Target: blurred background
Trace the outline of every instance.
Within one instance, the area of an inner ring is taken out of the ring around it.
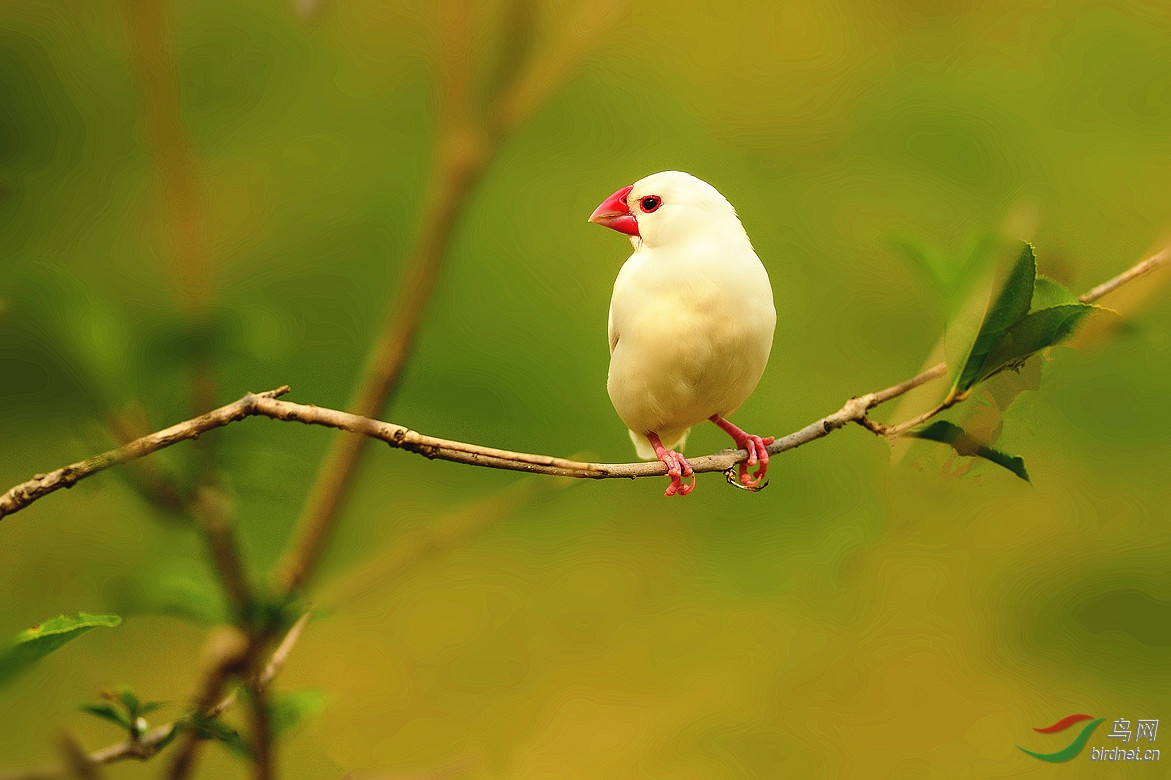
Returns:
[[[380,446],[367,453],[310,599],[321,607],[276,684],[279,691],[318,690],[321,708],[278,742],[282,777],[452,777],[1155,776],[1150,766],[1104,767],[1085,754],[1056,769],[1017,750],[1058,751],[1074,735],[1033,732],[1075,712],[1108,719],[1089,744],[1105,747],[1112,720],[1171,719],[1171,303],[1152,279],[1101,303],[1120,308],[1045,361],[1041,382],[996,419],[998,446],[1025,459],[1032,485],[989,463],[971,464],[928,442],[897,453],[859,427],[777,457],[763,494],[737,492],[709,473],[687,500],[663,500],[664,480],[562,482],[431,461]],[[1041,271],[1082,292],[1163,246],[1171,227],[1171,17],[1162,3],[880,3],[566,3],[473,3],[468,20],[467,90],[491,117],[498,83],[573,39],[572,57],[528,71],[540,96],[499,141],[458,213],[412,356],[384,418],[436,436],[529,452],[622,462],[635,456],[606,395],[606,307],[628,243],[585,219],[613,191],[659,169],[687,170],[714,184],[735,206],[773,280],[779,327],[770,368],[735,422],[754,432],[782,435],[837,409],[849,397],[902,381],[921,369],[1004,238],[1034,241]],[[318,0],[6,4],[0,12],[0,489],[252,392],[291,384],[289,400],[346,409],[399,289],[429,205],[450,49],[444,31],[452,14],[425,3]],[[61,729],[92,750],[120,739],[112,726],[75,709],[120,682],[170,706],[151,720],[177,717],[196,688],[202,640],[225,610],[199,534],[145,492],[146,476],[122,468],[96,476],[0,522],[0,637],[64,612],[118,612],[125,623],[87,634],[0,690],[0,770],[52,764]],[[263,582],[284,552],[334,432],[257,418],[152,457],[152,468],[184,481],[210,470],[229,494],[248,567]],[[211,745],[196,776],[246,777],[248,765]],[[712,425],[692,434],[689,455],[728,446]],[[108,769],[109,777],[155,777],[166,758]]]

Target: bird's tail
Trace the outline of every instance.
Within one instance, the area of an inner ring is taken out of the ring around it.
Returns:
[[[680,431],[669,431],[659,434],[664,447],[671,450],[682,451],[691,428],[686,428]],[[636,450],[638,457],[644,460],[656,460],[657,456],[649,441],[645,435],[630,430],[629,433]]]

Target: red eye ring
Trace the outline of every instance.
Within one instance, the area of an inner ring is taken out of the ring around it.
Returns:
[[[646,213],[651,213],[657,210],[662,205],[662,200],[660,197],[651,195],[640,198],[639,203],[640,210]]]

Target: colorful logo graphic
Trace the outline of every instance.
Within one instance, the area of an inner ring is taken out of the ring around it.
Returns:
[[[1063,731],[1076,723],[1089,720],[1072,742],[1063,749],[1050,753],[1039,753],[1017,746],[1023,752],[1037,759],[1051,763],[1059,763],[1069,761],[1081,752],[1095,729],[1105,720],[1104,718],[1092,719],[1092,716],[1085,714],[1075,714],[1063,718],[1050,726],[1042,728],[1034,728],[1034,731],[1045,734],[1051,734]]]

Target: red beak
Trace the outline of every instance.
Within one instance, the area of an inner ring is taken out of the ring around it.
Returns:
[[[632,236],[639,236],[638,224],[626,201],[633,187],[626,186],[613,194],[608,198],[591,214],[589,221]]]

